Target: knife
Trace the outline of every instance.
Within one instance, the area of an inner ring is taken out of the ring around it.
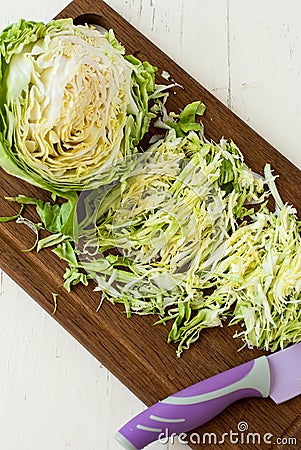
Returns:
[[[229,405],[240,399],[251,397],[271,397],[277,405],[296,396],[301,393],[301,342],[271,355],[260,357],[204,380],[174,394],[148,408],[124,425],[115,435],[116,440],[127,450],[140,450],[149,444],[159,439],[162,434],[170,436],[191,431],[215,417]]]

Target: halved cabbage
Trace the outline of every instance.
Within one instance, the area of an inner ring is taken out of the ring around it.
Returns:
[[[0,35],[0,164],[7,172],[48,190],[59,193],[89,188],[109,182],[116,172],[119,161],[125,163],[127,156],[131,155],[146,131],[151,117],[148,106],[149,97],[155,89],[154,74],[156,69],[148,63],[144,63],[131,56],[124,56],[124,49],[117,41],[111,31],[103,35],[97,30],[87,26],[75,26],[70,18],[51,22],[47,24],[22,20],[6,28]]]

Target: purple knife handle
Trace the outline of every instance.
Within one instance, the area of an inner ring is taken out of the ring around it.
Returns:
[[[124,448],[130,450],[140,450],[149,444],[161,438],[190,431],[207,422],[216,416],[229,405],[238,400],[249,397],[268,397],[270,388],[270,373],[268,359],[263,356],[197,383],[155,404],[136,416],[119,430],[115,437]]]

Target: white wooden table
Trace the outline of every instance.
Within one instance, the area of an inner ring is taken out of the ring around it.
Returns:
[[[301,3],[297,0],[162,0],[107,0],[107,2],[181,65],[222,101],[232,109],[299,167],[301,163]],[[97,450],[117,450],[121,447],[114,440],[114,433],[122,424],[144,408],[143,404],[70,336],[11,280],[1,272],[0,288],[0,448],[7,450]],[[48,21],[68,3],[64,0],[0,0],[1,12],[0,27],[24,17],[28,19]],[[180,450],[186,447],[179,444],[167,445],[153,444],[152,449]]]

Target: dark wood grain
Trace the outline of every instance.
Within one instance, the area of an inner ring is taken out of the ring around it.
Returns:
[[[241,342],[232,338],[234,330],[226,327],[204,331],[199,341],[180,358],[176,357],[175,346],[166,344],[168,327],[154,325],[156,318],[149,316],[126,318],[123,308],[104,301],[99,312],[96,311],[100,299],[91,286],[87,288],[77,286],[69,295],[61,286],[65,265],[50,251],[25,253],[21,250],[31,245],[33,236],[26,227],[12,223],[0,224],[0,266],[10,276],[47,311],[51,314],[53,310],[52,292],[58,292],[58,310],[53,317],[147,405],[151,404],[184,387],[260,355],[260,351],[244,349],[238,353]],[[177,95],[170,95],[169,109],[178,111],[180,107],[194,100],[201,99],[207,106],[204,122],[207,137],[218,141],[222,136],[233,139],[243,152],[247,162],[255,171],[261,172],[268,161],[280,176],[278,186],[283,198],[301,211],[301,175],[299,170],[169,58],[102,1],[85,0],[75,0],[60,13],[58,17],[77,17],[85,13],[98,15],[97,19],[107,28],[113,28],[117,37],[126,47],[128,53],[135,53],[139,58],[148,60],[159,68],[158,74],[165,68],[184,89],[177,88]],[[231,430],[237,431],[237,423],[243,420],[249,424],[249,431],[259,433],[263,437],[265,433],[273,433],[274,438],[294,436],[301,438],[300,398],[296,398],[278,407],[270,400],[249,400],[236,403],[218,417],[198,430],[200,434],[212,431],[219,436]],[[48,194],[5,174],[1,169],[0,214],[11,214],[16,206],[6,203],[3,196],[20,194],[35,195],[46,199]],[[271,445],[262,443],[247,446],[253,449],[289,449],[289,446]],[[246,448],[246,446],[227,441],[221,446],[224,450]],[[192,444],[193,448],[217,448],[219,445],[204,445]]]

